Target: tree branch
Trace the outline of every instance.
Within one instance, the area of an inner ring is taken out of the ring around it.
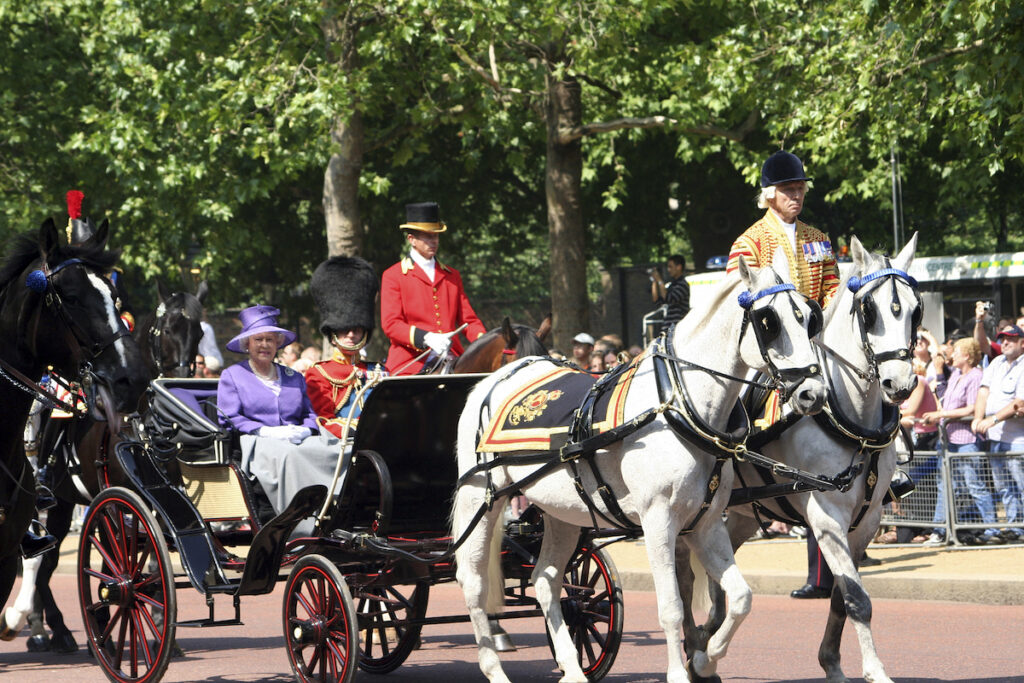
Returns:
[[[586,136],[612,132],[618,130],[633,129],[672,128],[679,127],[679,121],[665,116],[653,116],[640,118],[629,117],[603,122],[592,123],[569,129],[563,129],[558,132],[557,144],[567,144]],[[755,110],[750,113],[741,125],[731,130],[712,125],[705,125],[681,128],[682,132],[713,137],[722,137],[739,143],[755,127],[759,113]]]
[[[888,81],[891,82],[901,78],[909,72],[949,58],[967,53],[983,47],[987,44],[985,39],[978,39],[972,43],[965,45],[953,47],[947,50],[916,61],[888,74]]]

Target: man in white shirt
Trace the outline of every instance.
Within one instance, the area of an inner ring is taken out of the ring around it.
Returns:
[[[975,414],[971,426],[973,431],[989,441],[989,453],[1024,452],[1024,418],[1018,416],[1016,399],[1024,399],[1024,331],[1016,325],[1007,325],[997,333],[997,342],[1001,345],[1002,354],[994,358],[985,370],[975,405]],[[1024,539],[1024,456],[1017,455],[1002,456],[998,455],[989,458],[996,490],[1002,501],[1007,522],[1015,526],[1001,531],[1002,538],[1009,541]]]

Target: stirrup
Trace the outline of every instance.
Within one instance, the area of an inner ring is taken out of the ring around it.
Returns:
[[[916,485],[910,476],[904,470],[896,470],[884,497],[883,498],[883,505],[888,504],[901,499],[909,495],[916,489]]]
[[[38,512],[41,512],[49,510],[57,505],[57,500],[51,489],[47,486],[39,483],[36,488],[36,494],[37,494],[35,507]]]

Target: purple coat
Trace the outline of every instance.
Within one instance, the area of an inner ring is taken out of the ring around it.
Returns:
[[[277,397],[252,371],[247,362],[243,361],[224,370],[218,384],[217,403],[221,416],[221,423],[228,424],[242,433],[254,433],[264,426],[297,425],[308,427],[314,432],[318,431],[316,417],[307,394],[304,378],[301,374],[289,368],[277,365],[282,387]]]

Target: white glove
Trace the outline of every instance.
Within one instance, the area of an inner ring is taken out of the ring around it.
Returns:
[[[429,332],[425,334],[424,340],[427,346],[439,356],[444,356],[447,352],[452,342],[450,337],[441,333]]]
[[[293,426],[289,425],[284,425],[280,426],[265,426],[260,428],[256,434],[261,437],[284,440],[289,440],[291,437]]]
[[[299,444],[312,434],[312,432],[310,428],[302,426],[290,426],[291,433],[289,440],[294,444]]]

